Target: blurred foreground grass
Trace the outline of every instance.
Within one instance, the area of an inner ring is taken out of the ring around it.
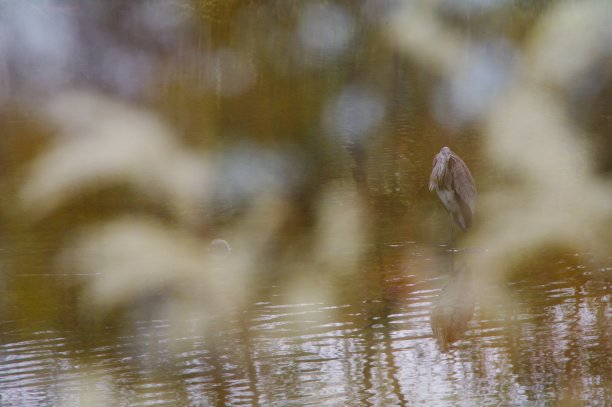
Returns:
[[[197,316],[205,333],[209,314],[228,320],[271,286],[281,284],[294,302],[330,301],[343,295],[361,299],[369,287],[357,285],[355,275],[377,261],[377,248],[388,243],[409,240],[433,246],[446,238],[446,216],[425,187],[433,155],[445,143],[457,150],[473,170],[479,190],[475,228],[461,245],[487,249],[470,264],[477,281],[503,279],[508,271],[530,269],[523,263],[528,254],[552,246],[571,252],[591,252],[605,266],[612,242],[611,121],[605,106],[611,105],[612,9],[607,2],[461,2],[314,2],[310,4],[194,1],[110,3],[93,8],[50,2],[43,5],[4,3],[0,8],[5,16],[18,16],[3,29],[29,34],[3,48],[8,60],[0,75],[4,88],[1,129],[3,261],[6,275],[67,274],[76,277],[35,287],[4,283],[8,314],[47,315],[40,308],[56,311],[77,307],[79,316],[142,305],[179,324]],[[226,239],[232,251],[220,256],[209,248],[214,239]],[[56,15],[67,26],[61,30],[45,21]],[[46,75],[31,65],[48,63]],[[36,291],[36,301],[24,299]]]

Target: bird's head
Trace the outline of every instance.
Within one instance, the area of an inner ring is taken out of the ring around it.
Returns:
[[[440,153],[444,159],[444,162],[448,162],[449,159],[452,153],[450,149],[446,146],[444,146],[440,151]]]
[[[452,153],[448,147],[444,146],[440,151],[435,157],[433,163],[433,169],[430,177],[430,181],[429,190],[433,190],[437,187],[438,183],[442,181],[445,172],[447,168],[448,163]]]

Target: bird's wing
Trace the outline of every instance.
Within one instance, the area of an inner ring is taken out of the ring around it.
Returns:
[[[471,212],[473,213],[475,209],[476,195],[476,189],[474,181],[468,168],[461,158],[454,154],[452,154],[449,160],[449,165],[451,173],[452,187],[463,202],[469,206]]]

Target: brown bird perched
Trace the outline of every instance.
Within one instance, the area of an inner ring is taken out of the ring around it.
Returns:
[[[435,189],[441,201],[450,215],[453,221],[459,225],[463,231],[467,231],[471,225],[475,207],[477,193],[473,178],[467,166],[461,158],[445,146],[440,151],[435,157],[433,161],[433,169],[430,177],[429,188],[430,192]]]

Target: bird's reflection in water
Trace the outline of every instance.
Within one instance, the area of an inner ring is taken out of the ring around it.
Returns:
[[[456,269],[448,276],[449,280],[447,281],[433,305],[430,321],[433,334],[437,341],[442,352],[448,352],[449,346],[463,337],[468,325],[474,314],[475,302],[471,273],[466,263],[462,263],[459,268]]]

